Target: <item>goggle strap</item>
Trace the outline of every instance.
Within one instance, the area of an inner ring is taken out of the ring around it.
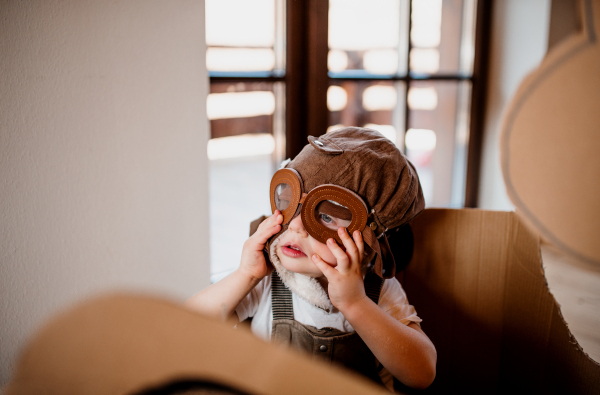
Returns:
[[[302,205],[306,199],[306,198],[308,195],[308,194],[303,192],[300,199],[298,203],[298,205]]]
[[[378,240],[376,236],[370,227],[366,227],[363,231],[363,240],[375,253],[374,271],[378,276],[383,277],[383,263],[381,253],[380,245]]]
[[[393,255],[387,238],[384,233],[382,237],[379,238],[379,243],[382,255],[383,265],[383,270],[384,278],[391,278],[395,276],[396,268],[395,260]]]
[[[368,246],[375,252],[374,270],[377,275],[383,278],[391,278],[395,276],[395,261],[386,236],[378,239],[373,231],[370,227],[366,227],[363,233],[363,239]]]

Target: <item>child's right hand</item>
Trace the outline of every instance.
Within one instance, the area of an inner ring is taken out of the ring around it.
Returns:
[[[281,230],[281,225],[283,217],[278,209],[274,214],[262,222],[254,234],[244,243],[241,260],[240,269],[254,279],[261,279],[270,273],[273,269],[272,265],[266,261],[263,254],[263,250],[268,239]]]

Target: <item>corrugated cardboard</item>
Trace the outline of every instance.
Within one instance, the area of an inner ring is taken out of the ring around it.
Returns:
[[[428,209],[412,222],[415,239],[415,249],[412,261],[400,278],[410,299],[423,319],[423,328],[434,343],[438,353],[437,377],[427,393],[486,393],[600,394],[600,365],[588,358],[571,335],[556,303],[547,286],[543,272],[540,254],[540,239],[514,213],[477,210]]]
[[[600,271],[600,35],[600,1],[582,0],[580,5],[583,28],[581,32],[570,37],[549,52],[539,67],[524,80],[513,100],[504,122],[501,141],[503,173],[508,193],[517,210],[543,237],[572,257],[594,266]]]
[[[459,393],[600,394],[600,365],[588,358],[571,335],[557,305],[546,284],[540,254],[540,238],[513,213],[476,210],[427,209],[412,222],[415,244],[413,259],[407,269],[399,275],[410,301],[423,319],[423,328],[434,343],[438,353],[437,377],[426,393]],[[136,296],[114,296],[89,302],[53,320],[34,339],[23,354],[13,381],[8,388],[6,395],[35,393],[56,394],[126,394],[181,379],[197,379],[226,384],[249,393],[264,394],[382,394],[381,389],[351,374],[283,348],[263,342],[244,330],[234,330],[228,325],[205,318],[168,302]]]
[[[119,295],[98,299],[84,304],[52,320],[32,341],[22,355],[14,377],[6,390],[6,395],[36,394],[53,395],[107,395],[132,394],[180,380],[198,380],[223,384],[250,394],[387,394],[383,389],[356,375],[297,353],[285,347],[265,343],[243,329],[234,329],[229,325],[206,318],[172,303],[147,297]]]

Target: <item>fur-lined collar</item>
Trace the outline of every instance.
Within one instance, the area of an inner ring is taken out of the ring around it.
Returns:
[[[276,253],[276,249],[282,236],[288,231],[283,233],[271,244],[270,251],[270,257],[271,261],[283,283],[294,293],[309,303],[330,313],[332,312],[334,307],[331,302],[326,292],[318,281],[314,278],[287,270],[281,263],[279,258]]]

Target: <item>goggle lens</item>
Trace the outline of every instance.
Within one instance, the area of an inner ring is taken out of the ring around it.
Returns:
[[[279,183],[275,189],[274,195],[275,205],[278,210],[282,211],[286,209],[289,205],[292,198],[292,188],[288,184],[284,183]]]
[[[324,200],[317,205],[314,212],[315,218],[319,224],[329,229],[336,231],[341,227],[345,228],[349,226],[352,220],[352,213],[348,208],[341,204],[332,200]]]

